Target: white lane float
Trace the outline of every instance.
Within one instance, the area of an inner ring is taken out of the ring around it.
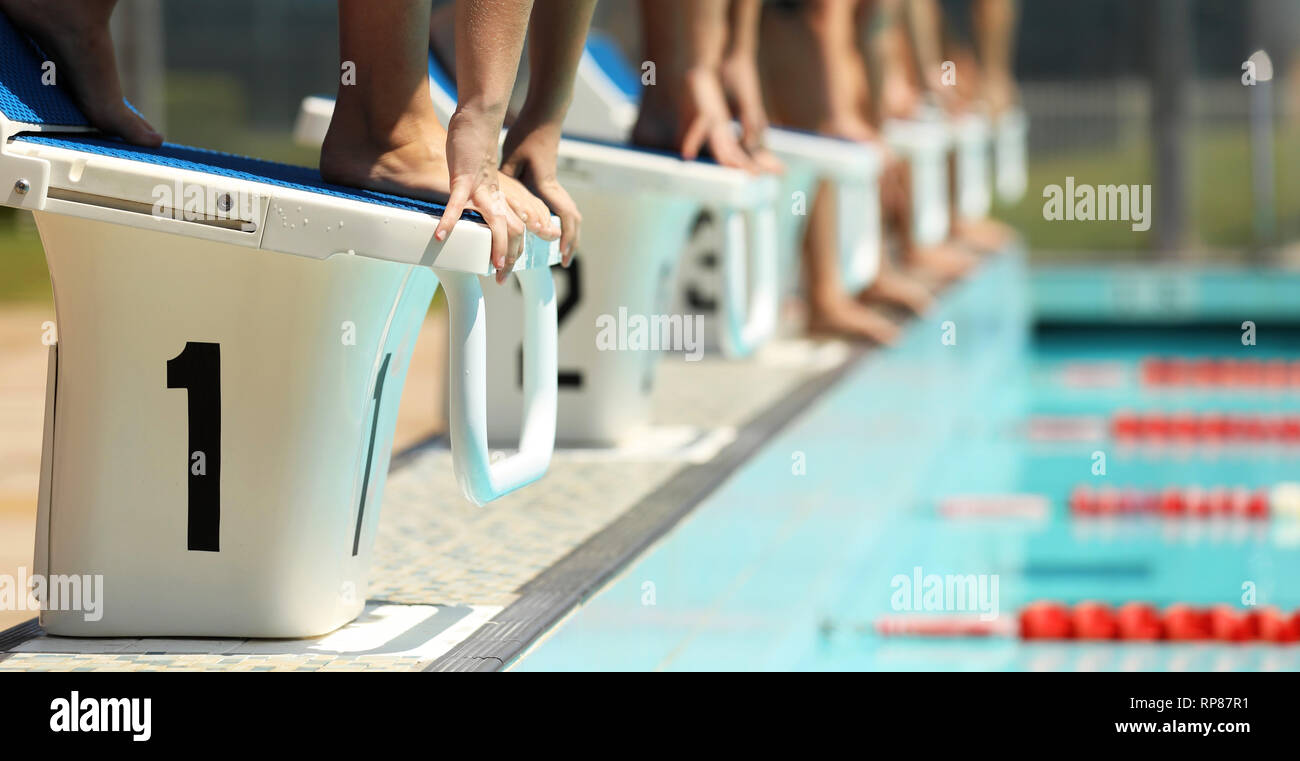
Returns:
[[[433,239],[441,206],[326,184],[311,170],[172,145],[146,150],[96,136],[61,89],[42,86],[40,60],[28,42],[0,14],[0,45],[7,51],[0,77],[0,203],[34,212],[54,288],[58,338],[50,353],[34,572],[45,579],[103,580],[98,616],[46,599],[40,622],[51,634],[81,636],[308,637],[334,630],[361,613],[402,386],[415,339],[435,290],[441,284],[451,305],[451,437],[455,472],[468,500],[484,504],[542,476],[551,458],[556,405],[556,305],[549,267],[560,259],[556,245],[531,237],[514,273],[522,289],[524,416],[519,454],[490,462],[486,426],[487,317],[480,279],[490,277],[490,232],[473,214],[463,217],[444,244]]]

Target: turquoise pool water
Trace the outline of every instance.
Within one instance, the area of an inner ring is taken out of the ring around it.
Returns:
[[[1300,392],[1152,391],[1137,384],[1137,363],[1144,355],[1300,356],[1300,334],[1261,330],[1259,346],[1242,347],[1239,331],[1227,329],[1053,331],[1028,338],[1018,270],[1014,261],[991,267],[928,319],[913,326],[903,346],[871,357],[779,434],[666,537],[516,663],[514,670],[975,670],[1300,669],[1300,647],[1094,643],[1023,643],[1007,638],[946,640],[880,637],[872,622],[896,611],[898,576],[953,574],[997,579],[996,609],[1004,618],[1036,599],[1217,603],[1240,604],[1247,584],[1259,605],[1300,606],[1300,532],[1278,519],[1254,527],[1222,521],[1125,520],[1081,522],[1066,513],[1066,498],[1073,486],[1264,485],[1300,478],[1300,448],[1146,449],[1120,446],[1111,439],[1041,441],[1027,435],[1026,422],[1041,415],[1101,419],[1117,409],[1300,411]],[[936,505],[947,496],[1040,493],[1051,505],[1047,518],[959,520],[939,516]],[[1066,380],[1079,367],[1099,372],[1105,383],[1083,388]],[[957,346],[943,345],[941,336],[949,320],[957,327]],[[1106,453],[1106,475],[1093,476],[1094,452]]]

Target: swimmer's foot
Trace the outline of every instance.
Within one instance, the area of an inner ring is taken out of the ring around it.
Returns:
[[[321,148],[320,171],[325,181],[335,184],[372,190],[441,203],[447,200],[450,188],[448,163],[444,151],[440,147],[445,141],[445,132],[430,127],[423,119],[413,119],[403,122],[385,135],[377,135],[359,125],[361,120],[351,118],[340,108],[331,123]]]
[[[117,70],[113,45],[109,29],[109,20],[116,0],[0,0],[0,7],[16,25],[32,38],[53,61],[56,81],[66,86],[88,120],[93,126],[138,145],[156,146],[162,143],[163,137],[125,103]]]
[[[678,152],[677,128],[675,120],[662,111],[655,111],[643,106],[639,113],[630,135],[630,143],[640,147],[672,152]]]
[[[920,281],[900,271],[892,266],[882,268],[874,282],[858,295],[858,301],[863,304],[884,303],[900,306],[919,316],[924,315],[933,305],[934,297],[931,291]]]
[[[993,253],[1005,249],[1016,237],[1015,229],[997,220],[988,217],[976,220],[956,220],[954,227],[954,237],[962,244],[982,254]]]
[[[929,246],[916,246],[906,254],[905,259],[908,265],[918,276],[945,284],[959,279],[970,273],[979,263],[978,257],[960,246],[945,243]]]
[[[893,345],[898,340],[901,330],[899,325],[868,307],[850,298],[839,298],[815,299],[809,303],[808,330],[810,334],[869,341],[885,346]]]
[[[766,148],[761,146],[757,148],[749,151],[750,157],[761,173],[779,175],[783,175],[786,170],[785,166],[777,156]]]
[[[365,120],[351,117],[346,111],[336,110],[337,117],[332,120],[321,150],[320,169],[323,180],[334,184],[362,188],[444,204],[449,195],[450,177],[445,151],[446,132],[433,117],[404,120],[395,127],[376,137],[369,129],[356,126]],[[514,178],[501,173],[498,177],[499,187],[509,207],[534,232],[549,239],[556,238],[559,232],[550,230],[550,215],[545,204]]]

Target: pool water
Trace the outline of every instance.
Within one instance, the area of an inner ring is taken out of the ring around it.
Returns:
[[[1258,346],[1242,346],[1240,331],[1228,328],[1049,330],[1030,335],[1021,303],[1024,285],[1015,259],[992,265],[927,319],[914,325],[900,347],[871,356],[781,432],[668,535],[512,666],[516,670],[1292,670],[1300,668],[1300,646],[1145,643],[1027,643],[1004,637],[951,639],[888,638],[875,634],[874,622],[919,599],[906,590],[916,575],[975,575],[985,585],[982,599],[946,600],[947,610],[981,611],[1007,622],[1030,600],[1241,604],[1248,589],[1257,605],[1299,606],[1300,531],[1280,517],[1267,521],[1123,518],[1082,520],[1068,515],[1067,497],[1076,484],[1157,489],[1167,486],[1264,486],[1300,478],[1300,446],[1148,447],[1122,445],[1109,437],[1050,440],[1028,436],[1028,422],[1044,417],[1103,422],[1116,410],[1300,412],[1300,389],[1270,393],[1221,389],[1165,391],[1140,386],[1138,363],[1146,355],[1264,358],[1300,356],[1300,332],[1261,333]],[[939,514],[938,502],[954,495],[1042,494],[1049,508],[1042,518],[953,519]],[[1093,473],[1097,452],[1105,454],[1105,475]],[[956,346],[941,340],[955,323]]]

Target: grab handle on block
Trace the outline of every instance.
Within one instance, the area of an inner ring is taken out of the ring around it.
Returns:
[[[554,285],[549,267],[515,270],[523,295],[523,422],[518,452],[498,462],[491,462],[487,434],[487,385],[486,372],[487,338],[486,309],[479,276],[463,272],[436,270],[448,301],[450,330],[449,363],[450,436],[456,477],[466,498],[480,506],[537,480],[547,471],[554,448],[557,407],[557,309]]]
[[[777,279],[778,262],[776,214],[775,204],[766,204],[758,209],[746,211],[732,210],[727,212],[724,231],[722,328],[720,336],[723,351],[728,357],[741,358],[748,356],[774,333],[778,316],[779,294]]]
[[[880,208],[876,183],[868,181],[841,183],[837,186],[837,208],[846,211],[837,215],[838,241],[843,286],[847,292],[855,293],[872,284],[879,272],[881,252]]]

